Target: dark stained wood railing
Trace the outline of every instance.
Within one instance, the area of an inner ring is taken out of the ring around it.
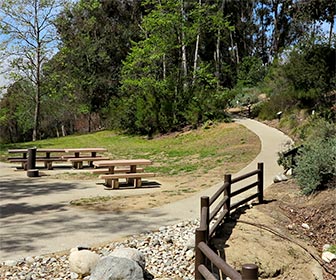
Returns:
[[[242,272],[241,274],[229,265],[218,255],[211,249],[209,245],[218,227],[226,221],[230,216],[231,211],[252,200],[258,198],[259,203],[263,203],[264,168],[263,163],[258,163],[257,170],[248,173],[240,176],[233,179],[230,173],[224,176],[224,184],[215,193],[212,197],[205,196],[201,198],[200,226],[196,229],[195,248],[195,280],[202,280],[204,279],[209,280],[216,279],[212,272],[209,269],[210,263],[214,266],[226,276],[233,280],[258,280],[258,267],[253,264],[246,264],[242,266]],[[257,177],[256,181],[238,189],[239,190],[232,191],[232,185],[239,182],[249,179],[254,176]],[[256,192],[243,199],[239,200],[235,203],[231,205],[232,198],[248,191],[255,187],[258,188]]]

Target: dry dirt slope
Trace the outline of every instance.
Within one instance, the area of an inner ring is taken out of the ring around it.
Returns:
[[[293,180],[285,182],[274,184],[267,189],[265,195],[266,203],[261,205],[255,205],[251,208],[241,208],[240,212],[236,214],[232,222],[225,226],[221,233],[220,238],[215,241],[217,247],[220,251],[224,247],[227,262],[237,268],[246,263],[255,263],[259,265],[260,279],[300,279],[304,280],[323,279],[336,279],[336,259],[328,265],[321,260],[322,248],[324,244],[336,244],[336,190],[326,190],[314,196],[302,196]],[[303,223],[309,224],[309,229],[302,228]]]

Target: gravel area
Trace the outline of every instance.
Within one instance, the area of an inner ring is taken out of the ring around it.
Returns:
[[[147,232],[139,235],[132,236],[120,242],[113,242],[100,247],[90,249],[102,256],[108,256],[115,248],[122,247],[136,248],[146,256],[146,270],[156,278],[153,279],[193,279],[194,271],[194,233],[199,224],[197,220],[187,221],[174,225],[161,227],[156,231]],[[78,279],[78,275],[70,271],[68,259],[69,253],[58,254],[57,253],[47,256],[30,256],[18,261],[7,260],[0,265],[0,280],[18,280],[51,279],[55,280]]]

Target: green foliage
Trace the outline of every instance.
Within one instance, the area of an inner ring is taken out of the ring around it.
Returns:
[[[264,79],[266,72],[266,68],[263,64],[261,58],[253,56],[249,56],[243,58],[241,63],[238,66],[238,79],[237,86],[250,87],[256,86],[259,83]]]
[[[295,177],[302,190],[306,195],[327,187],[335,187],[336,177],[336,129],[334,123],[330,123],[323,119],[315,116],[312,116],[309,121],[301,128],[302,132],[302,137],[304,141],[304,147],[299,151],[301,151],[297,159],[297,166],[295,170]]]
[[[49,59],[54,50],[57,43],[56,29],[53,22],[61,7],[66,2],[63,0],[46,0],[42,1],[36,0],[26,0],[18,1],[15,0],[11,1],[0,1],[0,50],[0,67],[3,62],[10,64],[10,75],[15,82],[19,82],[23,80],[28,81],[34,88],[31,98],[35,99],[34,108],[34,115],[29,126],[33,126],[32,135],[32,139],[36,141],[40,133],[40,105],[43,94],[42,90],[43,80],[43,64]]]
[[[25,141],[31,138],[31,133],[33,128],[34,108],[34,102],[33,98],[34,88],[30,82],[26,81],[21,81],[15,83],[9,87],[7,92],[2,98],[0,102],[1,111],[0,114],[1,124],[0,133],[2,142],[8,142]]]
[[[331,187],[335,188],[336,176],[336,136],[334,136],[325,140],[321,139],[317,139],[306,143],[300,154],[297,158],[297,166],[295,170],[295,175],[297,182],[301,188],[302,192],[305,194],[310,194],[327,187]]]
[[[327,251],[332,253],[335,254],[336,254],[336,245],[331,245],[327,250]]]
[[[335,74],[336,52],[335,48],[332,48],[323,44],[315,44],[302,49],[294,50],[290,53],[288,62],[284,66],[285,75],[293,84],[294,88],[297,93],[297,97],[301,102],[303,106],[307,105],[312,107],[320,104],[324,106],[326,105],[325,93],[326,93],[333,89],[335,80]]]
[[[336,128],[334,120],[330,122],[321,117],[314,115],[309,118],[307,122],[298,129],[300,134],[300,138],[305,141],[308,142],[313,141],[316,139],[327,139],[331,138],[336,135]]]
[[[178,0],[152,3],[156,6],[144,17],[142,27],[144,32],[142,40],[134,43],[130,53],[125,60],[122,68],[121,91],[121,101],[117,106],[111,104],[116,110],[125,109],[124,104],[134,109],[124,111],[126,115],[120,117],[116,123],[128,131],[150,135],[156,132],[164,132],[177,129],[187,124],[197,125],[209,119],[223,118],[223,110],[227,104],[224,94],[218,92],[218,78],[213,74],[212,64],[199,59],[196,64],[195,70],[190,65],[195,65],[186,61],[186,68],[180,66],[178,62],[181,58],[181,52],[186,54],[186,47],[192,50],[197,41],[196,37],[202,35],[201,30],[205,24],[209,28],[209,32],[214,33],[218,31],[218,22],[216,21],[213,7],[208,6],[188,5],[185,11],[189,17],[187,22],[181,11],[181,4]],[[228,28],[227,20],[221,28]],[[210,18],[205,17],[205,13],[212,14]],[[188,54],[194,55],[191,50]],[[181,40],[182,36],[186,40]]]
[[[278,152],[278,158],[277,163],[284,168],[285,171],[292,169],[293,171],[296,166],[296,162],[295,158],[297,154],[293,154],[285,156],[288,152],[293,150],[294,149],[295,149],[293,145],[290,143],[288,143],[282,152]]]

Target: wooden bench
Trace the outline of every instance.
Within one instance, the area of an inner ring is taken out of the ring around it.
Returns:
[[[36,162],[44,162],[44,165],[48,170],[52,170],[53,168],[52,163],[55,162],[66,161],[66,159],[64,159],[61,157],[36,157]],[[21,163],[24,170],[27,170],[27,163],[28,159],[26,158],[16,158],[12,157],[7,159],[9,160],[7,161],[14,163]]]
[[[96,169],[91,171],[91,174],[114,174],[112,173],[111,173],[110,169],[106,168],[98,168]],[[114,168],[114,173],[131,173],[130,168],[116,168],[115,170]],[[142,172],[144,172],[144,168],[137,167],[136,170],[137,173]]]
[[[134,182],[134,187],[136,188],[141,187],[142,183],[142,178],[144,178],[155,177],[155,173],[118,173],[116,174],[110,174],[100,175],[99,178],[101,179],[105,179],[106,187],[114,189],[118,189],[119,187],[119,179],[123,178],[128,179],[135,179]]]
[[[92,167],[93,167],[93,161],[106,160],[110,159],[107,157],[100,156],[96,156],[94,157],[76,157],[66,158],[67,161],[72,163],[73,167],[77,169],[79,169],[83,168],[83,162],[86,161],[87,161],[89,166]]]

